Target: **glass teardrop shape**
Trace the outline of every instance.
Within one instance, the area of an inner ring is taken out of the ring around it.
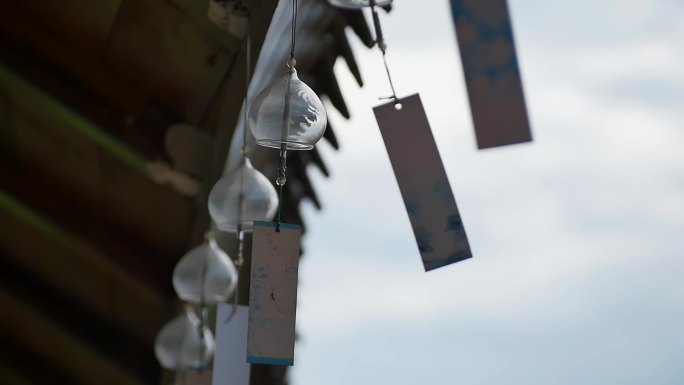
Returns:
[[[327,116],[322,103],[312,89],[298,78],[296,70],[292,67],[281,77],[255,97],[250,107],[248,117],[248,124],[257,144],[267,147],[282,149],[283,145],[289,150],[310,150],[322,137],[327,125]]]
[[[371,6],[371,0],[328,0],[330,4],[338,7],[358,9],[358,8],[369,7]],[[376,6],[383,6],[391,4],[393,0],[376,0],[375,3]]]
[[[218,229],[229,232],[236,232],[240,222],[244,231],[252,231],[254,221],[268,221],[272,219],[277,209],[278,203],[278,196],[274,186],[265,176],[253,167],[249,159],[245,159],[239,166],[224,174],[217,182],[211,190],[208,201],[209,212]],[[243,193],[242,209],[240,210],[240,193]]]
[[[202,369],[208,368],[214,353],[214,338],[210,329],[204,326],[200,329],[200,320],[190,307],[186,307],[184,312],[164,325],[157,335],[154,343],[155,354],[162,367],[173,370]]]
[[[227,301],[234,291],[237,281],[237,272],[234,264],[225,252],[219,248],[215,241],[211,239],[188,252],[177,264],[173,272],[173,286],[179,297],[184,301],[194,303],[202,303],[211,304]]]

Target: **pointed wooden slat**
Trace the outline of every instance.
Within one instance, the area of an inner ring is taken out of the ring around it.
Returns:
[[[360,88],[363,86],[363,82],[359,67],[352,50],[348,39],[345,30],[346,25],[344,23],[342,19],[336,19],[331,28],[331,33],[334,39],[334,46],[337,52],[337,55],[342,56],[345,60],[347,66],[357,82]]]
[[[312,151],[308,151],[309,154],[311,158],[310,161],[318,167],[325,177],[329,177],[330,173],[328,168],[322,158],[318,149],[314,148]]]
[[[331,144],[334,149],[338,150],[340,147],[339,143],[335,135],[334,130],[330,123],[331,122],[328,122],[326,130],[324,133],[324,139],[325,139]]]
[[[321,49],[322,53],[312,72],[315,77],[315,81],[310,84],[316,93],[320,95],[327,95],[333,105],[341,114],[346,119],[350,118],[350,113],[343,96],[333,69],[335,59],[334,55],[331,51],[332,47],[328,45]]]
[[[319,210],[322,208],[321,203],[307,174],[306,169],[309,162],[305,160],[304,156],[298,156],[293,159],[293,168],[292,173],[294,178],[298,180],[303,190],[298,195],[311,199],[315,207]]]
[[[371,31],[362,10],[356,10],[338,9],[338,11],[346,20],[348,25],[352,28],[355,33],[368,48],[375,46],[375,40],[371,33]]]

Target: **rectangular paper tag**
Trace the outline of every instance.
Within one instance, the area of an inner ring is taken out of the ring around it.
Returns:
[[[452,14],[457,36],[478,146],[481,149],[531,141],[532,137],[527,114],[509,14],[506,0],[451,0]]]
[[[416,94],[400,100],[402,106],[401,110],[397,110],[392,102],[374,108],[374,112],[407,210],[426,272],[431,270],[472,257],[465,230],[426,116],[419,95]]]
[[[280,231],[276,232],[275,223],[255,221],[252,240],[252,250],[249,319],[247,353],[247,361],[251,363],[279,365],[293,365],[294,355],[298,267],[300,248],[301,227],[293,224],[280,224]]]
[[[213,380],[212,385],[249,385],[250,373],[250,365],[245,360],[247,345],[248,323],[248,316],[249,312],[247,306],[238,305],[233,313],[234,308],[233,304],[219,303],[217,308],[216,329],[216,343],[213,370]]]

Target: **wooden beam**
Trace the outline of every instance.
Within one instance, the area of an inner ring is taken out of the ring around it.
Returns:
[[[11,368],[0,362],[0,381],[5,385],[30,385],[30,382],[24,377],[20,374],[15,371]]]
[[[80,239],[75,235],[67,233],[53,223],[47,221],[15,199],[0,190],[0,226],[3,230],[0,234],[0,248],[4,249],[14,264],[56,287],[108,318],[128,328],[145,340],[152,340],[163,323],[170,318],[173,302],[115,265],[100,251],[87,242]]]
[[[11,112],[15,118],[23,116],[34,129],[45,129],[54,126],[53,130],[68,132],[72,130],[108,151],[114,157],[140,172],[144,171],[147,161],[125,144],[104,132],[79,114],[58,101],[8,68],[0,65],[0,87],[5,95],[5,99],[12,101]],[[56,148],[61,144],[73,145],[77,143],[66,143],[62,140],[52,146]]]
[[[30,2],[19,1],[14,4],[3,4],[3,9],[0,13],[0,31],[5,42],[21,48],[27,54],[31,54],[41,58],[49,71],[56,72],[61,76],[77,79],[77,83],[84,85],[91,89],[94,95],[99,95],[99,99],[111,103],[115,110],[127,113],[139,113],[143,108],[147,98],[135,88],[110,73],[96,61],[87,58],[87,54],[77,49],[78,45],[71,46],[59,40],[59,35],[43,30],[40,24],[33,23],[34,14],[26,14],[30,8],[35,10],[42,9],[37,3],[20,10],[13,7]],[[3,61],[10,60],[4,57]]]
[[[10,11],[23,17],[15,22],[22,22],[32,29],[38,28],[55,40],[67,43],[71,50],[78,52],[78,57],[85,61],[96,62],[104,56],[107,39],[116,18],[117,13],[123,0],[80,0],[58,1],[18,0],[3,0],[3,12]]]
[[[204,111],[214,88],[237,51],[240,42],[237,38],[211,24],[206,15],[197,14],[197,4],[191,13],[177,6],[173,2],[156,0],[114,1],[104,7],[95,5],[88,1],[72,2],[65,6],[52,7],[39,2],[12,0],[3,5],[3,11],[0,15],[0,29],[8,40],[41,58],[99,95],[122,115],[139,115],[148,101],[158,101],[192,122],[196,122]],[[81,15],[85,20],[72,23],[74,15]]]
[[[93,122],[114,137],[125,142],[133,149],[147,159],[156,159],[164,156],[163,140],[165,131],[170,124],[179,121],[178,114],[163,107],[140,99],[139,105],[132,111],[110,99],[110,94],[101,93],[91,85],[82,84],[79,75],[68,73],[46,58],[35,54],[23,46],[10,42],[0,32],[0,54],[3,66],[8,70],[40,88],[42,92],[51,95],[84,118]],[[139,98],[136,94],[125,100],[132,102]],[[109,93],[117,90],[108,88]],[[144,125],[144,129],[139,128]]]
[[[11,331],[12,337],[44,358],[53,362],[64,369],[81,382],[85,384],[118,385],[144,385],[139,380],[117,365],[102,357],[98,353],[52,324],[41,315],[4,290],[0,288],[0,305],[6,316],[0,318],[0,327],[6,331]]]
[[[12,381],[4,376],[11,376],[15,379],[23,380],[27,384],[79,385],[79,381],[65,373],[63,369],[55,366],[54,363],[46,360],[32,351],[28,350],[26,346],[15,339],[13,331],[6,330],[0,338],[0,362],[8,372],[0,373],[0,383],[5,384]]]
[[[153,340],[143,340],[121,325],[85,306],[75,298],[65,295],[53,286],[10,263],[6,257],[0,257],[0,289],[12,294],[15,298],[33,309],[49,322],[73,337],[85,342],[101,356],[124,368],[133,375],[148,383],[157,383],[161,374],[152,348]],[[6,360],[2,356],[14,356],[15,360],[10,360],[19,372],[29,377],[31,373],[20,363],[36,361],[36,357],[22,357],[20,346],[4,346],[12,343],[5,341],[0,348],[0,361]],[[60,377],[60,369],[51,367],[49,362],[35,362],[34,364],[44,366],[50,377]],[[33,382],[43,383],[44,381],[33,380]],[[32,354],[25,351],[25,356]]]
[[[180,256],[174,253],[169,254],[163,249],[158,249],[142,235],[120,225],[114,220],[83,199],[73,199],[78,195],[47,173],[38,172],[30,167],[5,160],[0,156],[0,178],[3,182],[3,188],[8,195],[21,198],[23,203],[51,222],[56,223],[64,231],[78,236],[103,252],[110,261],[137,279],[147,283],[162,295],[173,296],[170,277],[176,262]],[[50,186],[49,193],[45,194],[46,186]]]
[[[112,222],[141,235],[165,255],[175,255],[179,257],[187,249],[188,229],[193,210],[194,199],[183,196],[167,186],[159,185],[149,177],[147,161],[120,141],[112,137],[90,122],[9,70],[0,66],[0,104],[5,103],[3,110],[11,114],[5,130],[12,132],[14,150],[19,162],[49,175],[51,179],[72,193],[71,199],[77,199],[99,216],[110,218]]]

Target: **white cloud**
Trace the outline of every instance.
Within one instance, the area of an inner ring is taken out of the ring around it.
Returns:
[[[684,188],[683,113],[677,101],[684,100],[683,24],[674,21],[682,6],[674,2],[620,1],[614,0],[570,2],[511,1],[535,143],[479,152],[475,148],[461,69],[449,20],[447,2],[399,2],[384,24],[390,48],[390,65],[400,94],[420,91],[471,241],[475,259],[424,274],[406,214],[371,109],[388,90],[379,53],[354,45],[368,87],[359,91],[343,67],[336,71],[354,118],[347,123],[334,113],[330,114],[343,147],[339,153],[320,147],[334,175],[327,181],[312,173],[325,208],[321,214],[307,208],[306,254],[300,271],[299,342],[294,375],[298,385],[359,383],[504,385],[509,384],[671,384],[684,382],[678,357],[684,356],[684,282],[679,278],[684,270]]]

